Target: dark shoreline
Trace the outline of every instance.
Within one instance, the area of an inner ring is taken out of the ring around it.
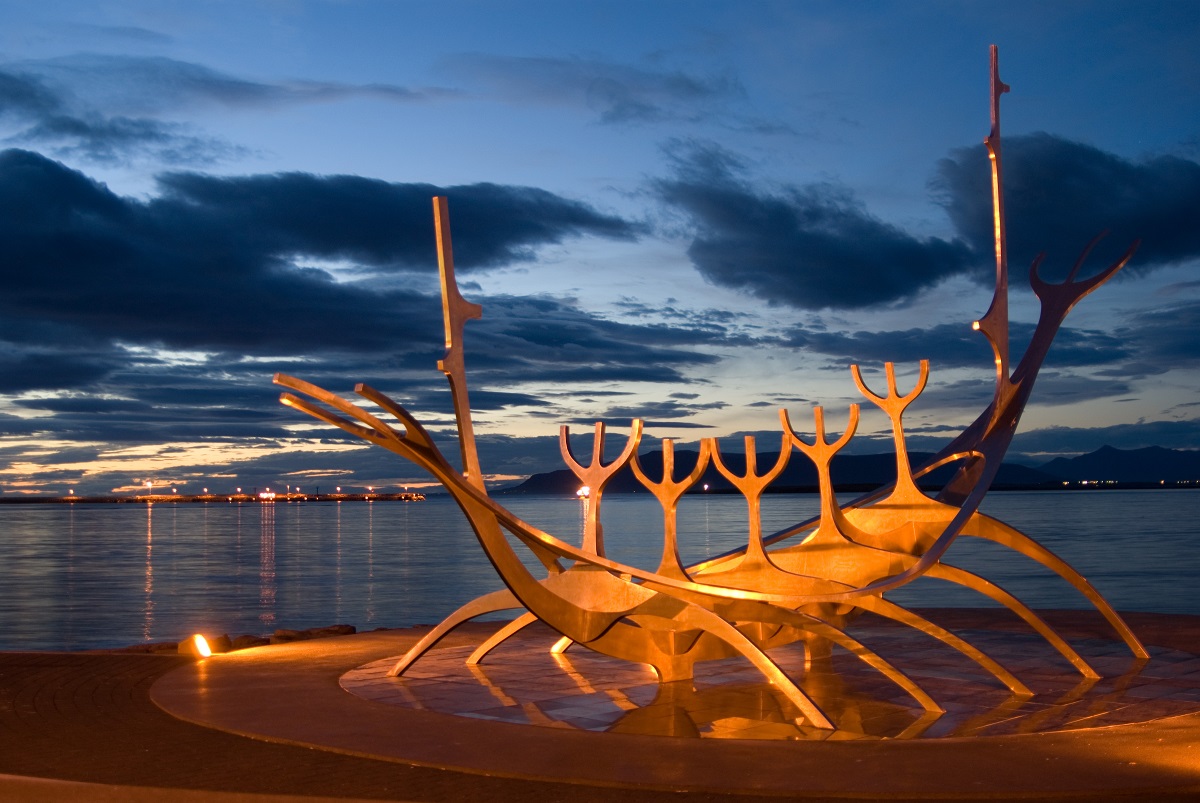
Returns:
[[[131,504],[194,504],[273,504],[297,502],[406,502],[423,501],[426,497],[422,493],[402,492],[389,494],[280,494],[272,499],[262,499],[250,494],[205,494],[201,495],[163,494],[128,496],[28,496],[0,495],[0,504]],[[1200,481],[1090,482],[1071,481],[1058,484],[1019,484],[995,486],[988,492],[1071,491],[1087,492],[1129,490],[1184,490],[1200,488]],[[767,488],[765,494],[816,494],[820,490],[815,486]],[[837,493],[866,493],[879,489],[880,485],[843,484],[834,486]],[[691,490],[687,495],[726,495],[739,493],[733,488],[712,488],[707,491]],[[492,489],[493,495],[561,495],[547,492],[529,494],[513,489]],[[630,492],[612,490],[607,495],[626,495]],[[936,492],[940,488],[924,488],[928,492]],[[564,491],[562,496],[574,496]]]

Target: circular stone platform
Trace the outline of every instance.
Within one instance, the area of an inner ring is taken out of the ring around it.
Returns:
[[[947,710],[927,713],[902,689],[849,653],[836,649],[833,659],[805,671],[803,649],[798,645],[771,651],[775,659],[839,726],[835,731],[810,726],[796,707],[744,659],[732,658],[698,664],[693,682],[660,684],[651,667],[613,659],[576,646],[561,656],[549,652],[557,636],[544,628],[530,627],[490,654],[482,665],[466,666],[472,646],[433,649],[398,679],[385,676],[396,660],[388,657],[344,673],[339,684],[350,693],[383,704],[484,720],[589,731],[694,738],[796,740],[975,737],[1038,733],[1129,724],[1200,712],[1200,657],[1186,652],[1151,646],[1151,661],[1134,660],[1124,643],[1100,639],[1079,640],[1072,645],[1102,677],[1098,680],[1084,677],[1038,635],[977,629],[958,634],[1015,673],[1036,694],[1019,698],[970,659],[918,632],[878,622],[854,626],[853,635],[890,659]]]
[[[1200,617],[1133,615],[1130,622],[1151,648],[1151,661],[1140,663],[1089,613],[1060,612],[1050,620],[1105,678],[1086,682],[1052,648],[1000,612],[960,611],[933,618],[965,636],[1013,670],[1036,693],[1032,699],[1014,698],[990,676],[945,646],[900,628],[865,621],[854,633],[919,681],[948,710],[940,716],[925,715],[902,691],[851,659],[835,658],[832,673],[813,673],[801,682],[841,727],[832,732],[809,728],[750,668],[735,661],[701,664],[694,683],[657,685],[650,671],[574,649],[558,661],[548,654],[549,634],[535,630],[494,652],[488,663],[472,671],[461,662],[495,626],[472,625],[451,636],[400,680],[384,678],[385,670],[423,631],[389,631],[249,650],[209,659],[165,675],[151,690],[156,704],[179,718],[235,733],[357,755],[492,775],[652,789],[779,794],[795,797],[968,798],[1196,794],[1200,786]]]

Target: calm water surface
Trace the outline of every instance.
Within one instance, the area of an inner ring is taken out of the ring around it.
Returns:
[[[432,497],[421,503],[70,505],[0,505],[0,649],[80,649],[179,639],[195,631],[268,634],[275,629],[346,623],[365,629],[436,622],[460,604],[502,584],[449,497]],[[1200,613],[1200,491],[997,492],[986,499],[985,511],[1024,531],[1069,561],[1121,610]],[[1087,607],[1068,585],[1027,559],[975,539],[961,539],[952,547],[948,561],[985,575],[1035,607]],[[661,510],[650,495],[612,495],[604,500],[603,518],[608,556],[644,568],[655,568],[661,551]],[[738,496],[688,496],[680,508],[681,553],[688,562],[744,544],[746,525],[745,502]],[[524,519],[568,541],[579,543],[581,518],[577,499],[552,497],[503,497],[503,502]],[[923,579],[889,597],[908,604],[985,606],[988,600],[936,580]],[[774,532],[816,514],[818,499],[811,495],[779,495],[764,498],[764,532]]]

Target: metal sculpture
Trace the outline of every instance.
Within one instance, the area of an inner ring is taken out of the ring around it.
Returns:
[[[582,545],[576,547],[519,519],[488,495],[475,446],[462,345],[464,321],[481,316],[481,308],[460,296],[455,278],[446,199],[434,198],[446,346],[439,367],[450,381],[463,471],[450,464],[421,424],[397,402],[361,383],[354,390],[400,423],[398,428],[351,402],[302,380],[278,374],[274,381],[309,398],[285,391],[280,401],[411,460],[435,476],[458,503],[506,587],[466,603],[437,626],[396,663],[390,674],[400,676],[454,627],[485,613],[523,610],[467,658],[472,665],[531,622],[541,621],[563,636],[551,650],[559,654],[575,642],[605,655],[652,665],[663,683],[691,678],[696,662],[741,655],[753,663],[815,728],[835,728],[823,709],[769,656],[772,648],[799,643],[806,649],[806,666],[829,657],[834,646],[842,647],[904,689],[928,713],[942,708],[910,677],[847,633],[855,616],[866,610],[908,626],[968,656],[1019,699],[1032,694],[1019,678],[964,639],[883,597],[884,593],[926,576],[974,589],[1013,610],[1087,678],[1100,677],[1075,650],[1028,607],[987,579],[942,562],[959,535],[988,539],[1034,559],[1073,585],[1105,616],[1138,659],[1148,654],[1119,616],[1083,577],[1032,538],[978,511],[1008,447],[1049,346],[1070,308],[1125,266],[1137,243],[1116,262],[1087,280],[1075,279],[1092,245],[1087,246],[1065,282],[1054,286],[1041,279],[1036,259],[1029,278],[1042,306],[1034,337],[1017,367],[1010,372],[1007,267],[1000,144],[999,99],[1009,88],[1000,81],[995,47],[991,51],[991,130],[985,142],[991,159],[996,253],[996,288],[989,311],[974,325],[992,344],[997,372],[993,400],[983,413],[944,449],[915,471],[909,463],[901,416],[925,388],[930,366],[923,360],[915,387],[904,396],[897,391],[893,364],[885,364],[887,395],[870,391],[855,365],[851,375],[861,393],[890,417],[896,453],[896,481],[842,507],[835,501],[829,469],[832,458],[855,435],[859,405],[851,405],[849,423],[839,439],[827,440],[822,408],[815,408],[813,443],[801,438],[783,409],[781,448],[774,466],[760,474],[752,437],[746,439],[744,473],[729,468],[715,439],[703,440],[697,464],[683,479],[675,479],[673,442],[663,440],[663,478],[649,478],[637,457],[643,423],[637,419],[618,458],[604,464],[605,425],[597,423],[587,466],[573,455],[567,426],[559,431],[563,459],[591,492]],[[710,462],[740,491],[747,501],[749,528],[746,547],[685,567],[677,549],[676,508],[683,494],[697,482]],[[663,556],[657,571],[645,571],[607,558],[599,514],[605,486],[626,465],[660,502],[664,517]],[[762,535],[758,509],[762,491],[783,469],[796,448],[817,466],[821,501],[820,516],[768,537]],[[915,480],[944,465],[957,465],[957,472],[934,498],[921,491]],[[548,571],[536,578],[521,561],[504,531],[525,546]]]

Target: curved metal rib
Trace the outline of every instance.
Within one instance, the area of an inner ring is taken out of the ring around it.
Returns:
[[[965,529],[964,534],[985,539],[1009,548],[1033,560],[1052,571],[1075,587],[1107,620],[1137,658],[1143,659],[1149,658],[1149,653],[1125,622],[1102,595],[1081,575],[1072,567],[1049,549],[1015,528],[982,513],[978,513]]]
[[[854,604],[864,609],[906,625],[941,641],[969,658],[995,677],[1015,694],[1024,697],[1032,696],[1033,692],[1015,676],[991,657],[952,632],[905,608],[880,597],[866,597]]]
[[[466,660],[466,664],[473,666],[481,663],[488,654],[514,635],[539,620],[535,613],[527,612],[507,623],[500,629],[481,644]]]
[[[509,589],[503,589],[480,597],[462,606],[447,617],[413,646],[388,672],[386,676],[393,677],[401,675],[418,659],[453,630],[468,621],[481,615],[522,606]]]
[[[1018,615],[1033,628],[1080,672],[1084,677],[1097,679],[1101,677],[1069,644],[1042,619],[1018,599],[999,586],[971,572],[945,564],[938,564],[927,573],[929,577],[946,580],[971,589],[983,594],[1000,603]]]

